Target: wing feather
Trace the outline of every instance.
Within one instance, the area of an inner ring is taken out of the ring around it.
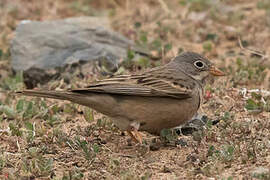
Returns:
[[[180,80],[175,80],[174,73],[168,73],[166,70],[164,74],[159,68],[158,71],[153,70],[137,75],[123,75],[108,79],[101,80],[96,83],[85,88],[70,90],[74,92],[85,93],[91,92],[115,94],[124,95],[143,96],[160,97],[169,97],[182,99],[191,97],[191,88],[184,85],[184,83]]]

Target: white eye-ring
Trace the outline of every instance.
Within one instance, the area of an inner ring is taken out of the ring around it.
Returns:
[[[205,65],[202,61],[198,60],[199,61],[195,61],[194,64],[198,69],[200,69],[204,68]]]

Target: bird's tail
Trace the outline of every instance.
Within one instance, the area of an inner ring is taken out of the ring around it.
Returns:
[[[32,96],[39,97],[50,98],[62,100],[73,100],[75,95],[74,93],[66,91],[54,91],[38,90],[24,90],[20,91],[17,91],[14,93],[23,95],[28,96]]]
[[[114,98],[108,95],[104,95],[104,94],[81,91],[75,90],[77,91],[57,91],[37,90],[24,90],[20,91],[14,92],[19,95],[32,96],[48,98],[56,99],[61,100],[67,100],[72,102],[75,103],[89,107],[106,115],[111,116],[112,116],[119,113],[117,107],[115,111],[114,108],[118,105]]]
[[[95,98],[91,93],[85,94],[86,93],[81,93],[69,91],[56,91],[38,90],[24,90],[20,91],[16,91],[15,93],[27,96],[31,96],[49,98],[61,100],[67,100],[72,102],[75,103],[86,106],[91,107],[101,112],[103,112],[102,109],[103,106],[99,105],[105,100],[99,98]]]

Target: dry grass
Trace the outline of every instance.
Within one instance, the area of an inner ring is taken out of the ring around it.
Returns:
[[[70,0],[48,1],[5,0],[0,2],[0,51],[1,85],[2,89],[19,89],[23,86],[20,74],[12,75],[9,65],[10,57],[8,52],[10,39],[14,36],[14,30],[19,21],[24,19],[39,20],[48,20],[85,15],[101,15],[108,14],[111,19],[113,28],[139,44],[162,57],[162,61],[151,61],[145,64],[146,68],[164,63],[181,51],[192,50],[206,55],[227,73],[227,76],[206,87],[207,93],[203,109],[204,113],[211,119],[220,119],[219,123],[215,126],[208,123],[204,130],[196,132],[191,136],[180,136],[176,138],[186,142],[187,146],[175,145],[162,145],[155,148],[151,146],[129,146],[128,137],[123,135],[118,129],[111,124],[108,118],[87,108],[65,102],[44,99],[17,97],[5,94],[0,94],[0,179],[206,179],[210,177],[217,179],[270,179],[270,173],[256,175],[252,173],[255,168],[260,167],[270,170],[270,123],[269,118],[270,96],[262,93],[253,93],[243,94],[242,88],[252,89],[257,88],[266,90],[270,88],[270,59],[264,59],[240,48],[237,37],[241,36],[243,45],[254,50],[258,50],[269,57],[270,47],[270,3],[266,0],[242,0],[232,1],[196,0],[146,1],[114,0],[108,1]],[[49,82],[48,87],[67,87],[68,85],[58,82]],[[153,136],[144,133],[146,144],[151,144]],[[80,80],[83,85],[96,78],[95,76]],[[79,77],[73,77],[70,82],[75,85]],[[128,67],[125,72],[133,71],[135,69]],[[138,64],[133,65],[137,70]]]

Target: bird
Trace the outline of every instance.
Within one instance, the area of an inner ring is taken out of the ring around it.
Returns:
[[[184,52],[174,58],[168,63],[162,66],[157,67],[141,72],[128,75],[120,75],[98,81],[83,88],[64,90],[24,90],[18,91],[15,93],[27,96],[32,96],[62,100],[68,100],[68,101],[89,107],[109,117],[116,126],[122,131],[126,131],[135,142],[142,144],[143,139],[140,131],[145,131],[155,135],[159,135],[162,129],[169,129],[180,125],[190,120],[197,112],[203,99],[203,95],[204,87],[208,79],[214,76],[224,76],[225,74],[206,58],[199,54],[194,52]]]

